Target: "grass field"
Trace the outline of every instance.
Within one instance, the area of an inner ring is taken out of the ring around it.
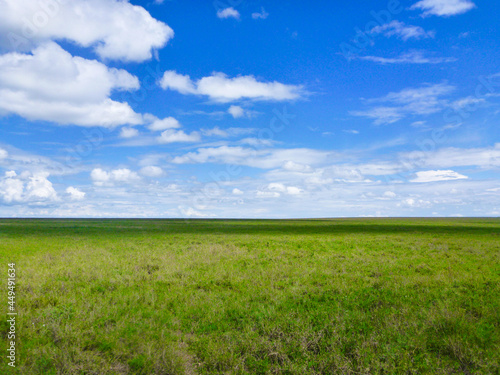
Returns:
[[[342,219],[332,220],[0,220],[0,255],[4,295],[3,310],[7,312],[7,263],[16,262],[18,315],[17,368],[11,369],[4,353],[0,365],[1,374],[438,374],[500,374],[500,219]],[[2,349],[6,349],[8,325],[5,318],[0,324],[3,340]]]

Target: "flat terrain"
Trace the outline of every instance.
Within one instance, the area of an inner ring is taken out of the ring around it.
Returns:
[[[7,366],[6,349],[0,359],[0,374],[360,374],[500,374],[500,219],[340,219],[327,220],[0,220],[0,279],[4,286],[3,309],[7,312],[7,263],[16,262],[18,315],[17,330],[18,366],[13,370]],[[2,348],[7,349],[7,321],[0,321]]]

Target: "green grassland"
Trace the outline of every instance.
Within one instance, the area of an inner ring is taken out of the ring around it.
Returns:
[[[416,374],[500,374],[500,219],[464,219],[228,220],[0,220],[0,278],[5,295],[2,309],[7,312],[7,263],[16,262],[18,315],[17,368],[8,368],[6,356],[8,325],[4,318],[0,325],[3,353],[0,363],[0,374]]]

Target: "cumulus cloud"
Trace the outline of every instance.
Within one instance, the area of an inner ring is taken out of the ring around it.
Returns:
[[[66,193],[69,194],[71,200],[75,201],[79,201],[83,200],[86,194],[87,193],[83,192],[77,188],[73,187],[69,187],[66,189]]]
[[[412,39],[434,38],[435,32],[431,31],[427,32],[420,26],[408,25],[402,22],[394,20],[389,23],[384,24],[376,26],[370,30],[370,34],[382,34],[387,37],[396,36],[405,41]]]
[[[411,182],[423,183],[426,182],[444,181],[448,180],[467,179],[468,177],[451,170],[430,170],[428,171],[422,171],[416,172],[416,178],[412,179]]]
[[[235,118],[239,118],[244,116],[245,115],[245,111],[244,110],[241,106],[231,105],[228,110],[228,113],[232,115],[234,119]]]
[[[276,191],[281,193],[285,193],[291,195],[297,195],[302,194],[303,190],[297,187],[293,186],[286,186],[282,183],[270,183],[267,187],[268,190],[272,191]]]
[[[214,72],[211,76],[201,78],[196,81],[192,81],[188,75],[183,75],[179,74],[174,71],[166,71],[159,83],[162,88],[177,91],[182,94],[194,94],[207,96],[212,100],[219,102],[229,102],[243,99],[280,101],[297,99],[301,97],[302,91],[302,86],[294,85],[288,85],[277,82],[264,82],[258,81],[253,75],[230,78],[223,73]]]
[[[243,191],[239,190],[241,189],[235,188],[232,190],[232,194],[235,195],[242,195],[244,194]]]
[[[46,1],[24,0],[5,0],[0,2],[0,43],[5,47],[17,50],[21,49],[28,50],[38,43],[51,40],[68,40],[84,47],[92,47],[101,58],[140,62],[151,58],[153,50],[161,48],[173,37],[174,33],[169,26],[153,18],[143,7],[132,5],[128,1],[110,0],[75,0],[71,1],[53,0]]]
[[[55,43],[49,42],[38,47],[31,54],[11,53],[0,56],[0,110],[19,115],[30,120],[38,120],[55,122],[61,124],[71,124],[85,126],[97,126],[112,127],[124,124],[138,124],[142,122],[142,116],[134,112],[128,104],[111,100],[109,97],[113,91],[132,90],[139,88],[139,81],[136,77],[121,69],[109,68],[100,62],[72,56]]]
[[[0,148],[0,160],[3,159],[7,158],[8,154],[9,153],[5,150]]]
[[[128,183],[137,182],[140,178],[137,173],[125,168],[118,169],[112,170],[108,172],[100,168],[96,168],[91,171],[90,176],[92,180],[94,185],[99,186],[112,186],[116,183]]]
[[[144,167],[140,170],[140,174],[147,177],[159,177],[163,175],[165,173],[164,172],[160,167],[154,166],[147,166],[145,167]]]
[[[34,174],[26,173],[19,176],[15,171],[8,171],[2,179],[0,179],[0,197],[7,203],[47,203],[59,200],[57,194],[52,184],[48,179],[49,175],[48,173],[40,172]]]
[[[232,7],[227,7],[229,8],[219,9],[217,12],[217,17],[221,19],[233,18],[238,19],[240,18],[240,13]]]
[[[16,178],[17,174],[13,171],[8,171],[10,172],[6,172],[5,177],[0,180],[0,195],[5,203],[19,202],[23,200],[24,184],[20,179]]]
[[[471,10],[477,6],[470,0],[421,0],[414,4],[410,9],[419,9],[424,11],[423,16],[435,15],[438,16],[451,16],[465,13]]]
[[[130,171],[129,169],[124,168],[120,169],[112,170],[110,176],[113,181],[122,182],[130,182],[138,180],[139,178],[136,172]]]
[[[94,184],[98,186],[102,186],[106,184],[110,179],[110,177],[109,173],[105,171],[100,168],[97,168],[92,170],[91,175],[91,180],[92,178]]]
[[[182,94],[197,94],[197,89],[194,82],[191,79],[189,75],[185,75],[179,74],[175,71],[166,71],[160,81],[160,86],[164,89],[168,89],[172,90],[177,91]]]
[[[150,130],[155,131],[160,131],[168,129],[179,128],[181,127],[179,121],[172,117],[167,117],[163,119],[156,119],[148,126]]]
[[[157,138],[158,142],[164,144],[168,143],[181,142],[197,142],[201,140],[200,134],[197,132],[192,132],[188,134],[181,130],[168,129],[161,133],[161,135]]]
[[[402,200],[400,204],[398,204],[399,206],[415,208],[431,207],[432,205],[430,201],[421,199],[411,198],[407,198],[403,200]]]
[[[47,178],[49,174],[44,174],[36,174],[28,179],[29,181],[26,187],[27,198],[29,199],[32,198],[44,200],[53,200],[57,199],[57,194],[53,187],[51,182]]]

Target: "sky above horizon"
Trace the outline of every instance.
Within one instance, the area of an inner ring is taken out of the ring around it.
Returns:
[[[459,0],[273,2],[242,0],[192,1],[43,0],[0,0],[0,217],[108,217],[279,218],[391,216],[500,216],[500,30],[497,17],[500,12],[500,2]]]

